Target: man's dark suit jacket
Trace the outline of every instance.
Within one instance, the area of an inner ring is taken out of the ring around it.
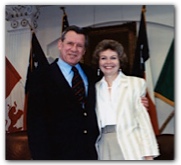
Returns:
[[[43,160],[86,160],[97,159],[97,156],[95,148],[95,142],[98,135],[98,130],[95,112],[95,79],[93,71],[88,67],[81,64],[81,66],[87,76],[89,84],[88,89],[88,95],[86,103],[85,110],[80,106],[73,94],[72,90],[59,68],[56,61],[49,66],[39,71],[35,74],[31,83],[31,89],[29,93],[28,109],[27,116],[27,129],[28,133],[29,145],[31,151],[32,159]]]

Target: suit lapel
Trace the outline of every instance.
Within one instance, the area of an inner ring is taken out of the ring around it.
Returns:
[[[89,69],[91,68],[89,68],[83,64],[81,62],[80,65],[82,69],[87,77],[88,85],[88,92],[87,96],[89,96],[92,89],[92,86],[93,88],[95,84],[94,81],[95,81],[94,78],[95,80],[94,73],[92,72],[93,71]]]
[[[63,75],[61,71],[55,61],[51,66],[50,69],[51,69],[50,71],[51,75],[50,76],[52,77],[50,77],[57,87],[58,86],[59,89],[63,92],[65,92],[65,94],[69,94],[72,95],[73,93],[71,89],[71,88]]]
[[[59,68],[56,62],[54,62],[50,67],[50,71],[51,75],[50,76],[52,77],[50,77],[53,81],[53,83],[65,94],[63,95],[67,95],[69,98],[74,100],[75,101],[76,101],[76,97],[75,99],[72,89],[69,84],[65,78],[63,74]],[[82,64],[80,64],[87,77],[88,83],[88,95],[89,97],[90,93],[92,90],[93,85],[90,84],[92,84],[92,80],[91,75],[92,74],[87,67]]]

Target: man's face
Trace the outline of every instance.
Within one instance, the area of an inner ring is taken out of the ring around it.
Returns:
[[[59,41],[58,47],[60,51],[60,56],[62,60],[71,65],[75,65],[80,61],[82,57],[85,53],[85,36],[82,34],[77,34],[77,33],[73,31],[70,31],[66,33],[64,41]]]

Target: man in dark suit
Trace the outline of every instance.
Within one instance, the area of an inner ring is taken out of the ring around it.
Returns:
[[[97,78],[93,70],[79,62],[85,53],[87,44],[87,37],[85,34],[84,30],[76,26],[70,26],[63,32],[58,45],[60,52],[60,56],[57,60],[47,67],[43,68],[37,72],[34,76],[33,88],[30,90],[29,96],[27,118],[27,126],[29,145],[32,157],[35,160],[97,160],[97,155],[95,147],[95,143],[99,133],[97,123],[95,112],[95,90],[94,85]],[[71,66],[75,66],[82,78],[85,89],[85,99],[80,103],[73,92],[72,85],[72,81],[74,74]],[[148,103],[146,100],[145,105]]]
[[[98,130],[94,108],[95,106],[95,93],[94,85],[96,78],[92,70],[88,67],[80,63],[79,62],[84,54],[86,49],[87,39],[83,29],[75,26],[71,26],[65,30],[58,45],[60,52],[60,58],[59,58],[49,66],[41,70],[41,74],[36,74],[34,78],[34,86],[29,95],[27,126],[30,151],[32,155],[32,159],[39,159],[43,160],[47,159],[54,160],[86,160],[97,159],[97,156],[95,148],[95,142],[98,135]],[[84,82],[86,96],[84,103],[80,104],[74,94],[72,88],[72,82],[73,75],[72,66],[75,66],[78,70]]]

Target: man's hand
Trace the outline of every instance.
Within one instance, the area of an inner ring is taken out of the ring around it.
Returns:
[[[150,109],[148,109],[149,107],[149,103],[147,97],[141,97],[141,101],[144,107],[148,110]]]

